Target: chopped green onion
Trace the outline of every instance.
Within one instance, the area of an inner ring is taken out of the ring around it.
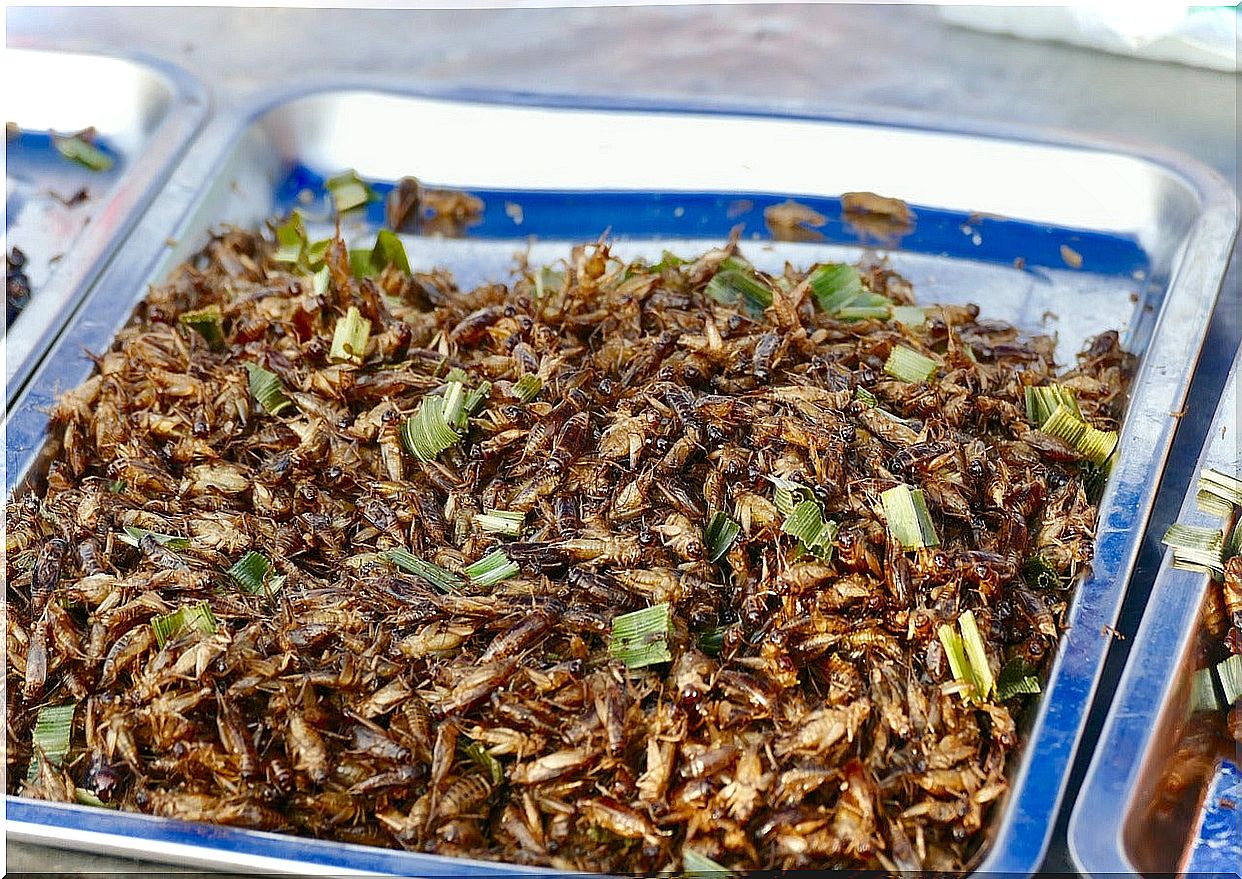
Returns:
[[[714,563],[724,556],[740,533],[740,526],[722,511],[718,511],[709,522],[704,532],[704,542],[707,552],[709,561]]]
[[[915,306],[904,306],[896,305],[891,307],[891,316],[893,321],[911,327],[918,327],[923,325],[926,321],[927,317],[927,313],[924,308]]]
[[[505,775],[503,765],[494,757],[478,741],[470,741],[463,749],[466,756],[487,773],[493,786],[498,786],[503,783]]]
[[[345,317],[337,321],[328,358],[333,362],[350,362],[360,365],[364,357],[371,330],[371,321],[363,317],[357,307],[351,305]]]
[[[278,414],[293,403],[285,393],[279,378],[273,373],[253,363],[244,363],[248,373],[248,381],[250,393],[263,410],[272,415]]]
[[[782,524],[782,531],[797,538],[805,550],[823,556],[830,554],[832,543],[838,531],[838,525],[830,520],[824,521],[822,507],[815,500],[803,500],[796,505]]]
[[[393,265],[406,275],[411,275],[411,269],[407,254],[400,238],[395,232],[385,229],[379,231],[370,259],[372,267],[380,272],[389,265]]]
[[[835,314],[840,308],[848,306],[859,296],[866,292],[857,269],[849,264],[825,264],[815,269],[808,278],[812,294],[821,308],[831,314]]]
[[[1220,706],[1216,691],[1213,675],[1211,668],[1203,668],[1198,670],[1192,675],[1189,708],[1190,713],[1203,712],[1214,712],[1219,710]]]
[[[704,653],[710,656],[718,656],[723,648],[724,635],[728,628],[723,626],[701,633],[698,638],[698,647]]]
[[[222,314],[218,305],[212,305],[196,311],[183,313],[179,318],[180,324],[198,332],[205,340],[213,351],[223,351],[225,341]]]
[[[613,621],[609,646],[610,655],[631,669],[635,669],[671,661],[672,657],[667,644],[671,635],[671,617],[669,604],[662,603],[616,617]]]
[[[377,199],[378,195],[374,191],[355,171],[350,170],[326,180],[325,188],[331,193],[337,212],[343,213],[364,205]]]
[[[227,573],[242,586],[244,590],[252,594],[257,594],[263,591],[264,586],[271,574],[273,569],[271,561],[264,555],[255,551],[249,551],[229,568]]]
[[[1224,535],[1222,531],[1199,526],[1193,526],[1176,523],[1169,527],[1161,542],[1173,550],[1173,566],[1181,570],[1204,571],[1209,573],[1218,580],[1223,576],[1224,559],[1223,554]]]
[[[855,398],[869,408],[878,408],[879,400],[872,392],[860,386],[855,389]]]
[[[1217,665],[1217,674],[1220,680],[1227,706],[1233,706],[1242,696],[1242,655],[1234,654]]]
[[[384,551],[381,556],[395,565],[400,569],[421,579],[443,592],[448,593],[459,591],[465,583],[456,575],[439,566],[416,557],[403,548],[398,547]]]
[[[929,380],[934,373],[938,365],[936,361],[904,346],[898,345],[893,348],[884,366],[885,372],[903,381],[915,383]]]
[[[1206,468],[1201,472],[1198,483],[1198,493],[1197,498],[1200,509],[1223,518],[1231,514],[1233,506],[1242,506],[1242,481],[1212,468]]]
[[[921,489],[913,489],[903,484],[883,492],[881,498],[890,533],[906,550],[937,546],[939,540]]]
[[[1020,658],[1015,658],[1006,664],[1002,669],[996,681],[996,698],[998,702],[1004,702],[1018,695],[1037,694],[1042,691],[1037,677],[1031,674],[1030,670]]]
[[[994,688],[994,680],[987,657],[985,645],[977,626],[973,611],[967,610],[960,616],[958,623],[961,633],[966,657],[969,662],[976,690],[981,699],[986,699]]]
[[[1030,587],[1042,590],[1052,589],[1060,585],[1060,578],[1056,570],[1041,556],[1037,555],[1030,557],[1023,563],[1021,573],[1024,580]]]
[[[525,512],[488,509],[485,513],[474,515],[473,520],[484,532],[501,534],[507,536],[520,536],[525,518]]]
[[[107,171],[113,167],[114,161],[108,154],[79,136],[65,138],[60,136],[53,139],[57,151],[64,157],[93,171]]]
[[[1045,433],[1067,442],[1092,463],[1103,464],[1110,457],[1118,442],[1118,434],[1114,431],[1102,431],[1090,426],[1078,416],[1068,407],[1062,404],[1058,406],[1040,428]]]
[[[687,848],[682,850],[683,868],[684,873],[692,876],[707,875],[723,877],[730,876],[731,872],[721,865],[713,860],[691,848]]]
[[[542,382],[539,377],[533,374],[526,374],[521,377],[512,387],[513,394],[524,404],[529,403],[535,398],[542,389]]]
[[[751,275],[737,270],[725,270],[717,273],[707,285],[705,292],[708,297],[723,304],[736,304],[740,299],[752,314],[760,314],[773,303],[773,295],[771,289]]]
[[[275,232],[277,248],[272,257],[274,261],[284,263],[297,264],[301,262],[305,253],[308,238],[301,212],[294,210],[286,222],[276,227]]]
[[[73,724],[76,704],[71,703],[59,706],[46,706],[40,709],[37,715],[32,735],[33,745],[40,749],[52,765],[59,766],[66,760],[70,749]],[[28,771],[28,779],[33,781],[38,775],[38,750],[36,750]]]
[[[1081,419],[1081,414],[1075,396],[1068,390],[1056,384],[1036,387],[1031,386],[1025,387],[1024,394],[1028,420],[1037,429],[1042,427],[1059,407],[1065,407],[1075,417]]]
[[[425,396],[416,414],[405,420],[401,433],[403,443],[409,452],[424,461],[434,460],[440,453],[460,441],[461,436],[455,428],[463,409],[462,384],[456,381],[450,383],[444,396]]]
[[[494,585],[518,573],[520,569],[518,564],[510,560],[503,550],[496,549],[465,568],[463,572],[473,584],[486,588]]]
[[[154,538],[157,543],[172,551],[180,551],[190,548],[190,540],[184,537],[156,532],[134,526],[123,526],[123,532],[116,536],[123,542],[136,548],[140,546],[140,541],[148,535]]]
[[[204,634],[214,634],[218,627],[209,605],[205,600],[196,603],[182,606],[175,611],[154,618],[151,623],[158,645],[162,648],[170,640],[176,637],[183,631],[193,628]]]

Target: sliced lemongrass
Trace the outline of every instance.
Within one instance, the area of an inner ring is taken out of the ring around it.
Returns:
[[[32,744],[40,749],[52,765],[59,766],[64,762],[70,750],[76,703],[57,706],[46,706],[40,709],[37,715],[32,734]],[[37,760],[32,762],[31,770],[33,776],[37,771]]]
[[[985,645],[978,628],[976,619],[972,610],[967,610],[959,617],[958,624],[961,631],[963,645],[977,693],[981,700],[987,699],[994,689],[994,680],[987,657]]]
[[[276,415],[293,403],[285,393],[279,378],[273,373],[256,364],[247,362],[244,365],[248,373],[248,384],[251,395],[263,410],[269,414]]]
[[[849,264],[827,264],[817,267],[807,278],[813,296],[822,310],[834,315],[840,308],[848,306],[859,296],[866,292],[857,269]]]
[[[908,347],[898,345],[893,347],[884,366],[884,371],[900,380],[912,383],[928,381],[935,372],[938,365],[936,361]]]
[[[1242,481],[1213,468],[1206,468],[1200,473],[1197,498],[1200,508],[1223,518],[1231,514],[1233,506],[1242,506]]]
[[[1224,564],[1223,553],[1224,536],[1222,530],[1176,523],[1169,527],[1161,542],[1173,550],[1174,567],[1184,570],[1207,571],[1218,579],[1222,576]]]
[[[1042,428],[1058,407],[1064,407],[1075,417],[1081,420],[1081,415],[1075,396],[1068,390],[1061,386],[1053,384],[1042,386],[1029,386],[1025,388],[1024,395],[1028,420],[1035,428]]]
[[[714,563],[726,554],[740,533],[740,525],[722,511],[718,511],[713,516],[704,530],[704,544],[706,548],[709,561]]]
[[[1235,502],[1225,499],[1212,491],[1202,488],[1198,488],[1196,496],[1197,506],[1201,511],[1222,519],[1231,515]]]
[[[256,594],[263,592],[264,586],[271,574],[273,569],[271,561],[264,555],[255,551],[249,551],[229,568],[227,572],[247,593]]]
[[[1191,688],[1189,704],[1190,713],[1203,712],[1214,712],[1220,709],[1220,705],[1211,668],[1203,668],[1194,672],[1191,679]]]
[[[423,399],[417,412],[403,423],[401,434],[403,443],[409,452],[424,461],[432,461],[441,453],[461,440],[461,435],[450,425],[445,416],[445,398],[440,396],[428,396]]]
[[[1227,706],[1233,706],[1242,696],[1242,655],[1234,654],[1217,665],[1217,674],[1220,681]]]
[[[1102,431],[1090,426],[1072,411],[1068,406],[1060,404],[1052,413],[1040,428],[1045,433],[1063,440],[1072,446],[1089,461],[1096,464],[1103,464],[1110,457],[1118,442],[1118,434],[1114,431]]]
[[[54,143],[57,150],[64,157],[93,171],[100,172],[110,170],[114,164],[112,157],[80,136],[54,138]]]
[[[760,313],[772,304],[773,298],[772,290],[754,277],[742,271],[726,270],[717,273],[707,285],[705,292],[708,297],[723,304],[737,304],[740,300],[751,313]]]
[[[400,238],[395,232],[385,229],[379,231],[374,247],[371,252],[370,259],[372,268],[378,272],[391,265],[407,275],[411,275],[411,269],[407,254]]]
[[[364,248],[355,248],[348,251],[350,270],[351,276],[358,279],[362,279],[376,276],[379,272],[375,268],[372,262],[372,251]]]
[[[331,285],[331,276],[330,271],[326,265],[312,274],[312,287],[315,294],[320,295],[327,293]]]
[[[533,374],[525,374],[513,384],[512,389],[513,394],[524,404],[532,402],[542,389],[542,382],[538,376]]]
[[[518,573],[520,569],[518,564],[510,560],[503,550],[497,549],[489,553],[465,568],[463,572],[473,584],[484,588],[492,586]]]
[[[923,325],[928,317],[925,308],[914,306],[893,305],[891,309],[891,317],[894,322],[910,327],[918,327]]]
[[[1231,558],[1242,553],[1242,517],[1239,517],[1231,532],[1225,539],[1222,557],[1226,561]]]
[[[541,299],[550,293],[558,293],[564,288],[564,273],[547,267],[543,267],[533,275],[535,299]]]
[[[974,691],[973,676],[970,671],[969,662],[964,651],[962,639],[952,626],[946,623],[939,626],[937,631],[938,637],[942,645],[954,679]]]
[[[362,206],[378,198],[373,189],[353,170],[349,170],[326,180],[325,187],[332,196],[335,208],[338,213],[343,213]]]
[[[488,509],[485,513],[475,514],[472,519],[484,532],[516,537],[521,535],[525,516],[525,512]]]
[[[682,850],[683,873],[690,876],[700,876],[705,875],[722,878],[732,875],[730,871],[715,861],[691,848],[686,848]]]
[[[921,489],[911,489],[906,485],[899,485],[882,493],[881,499],[890,534],[907,550],[938,546],[939,540]]]
[[[700,634],[697,641],[699,649],[704,653],[710,656],[718,656],[723,648],[724,633],[727,627],[719,627]]]
[[[504,781],[505,775],[503,765],[485,749],[481,743],[476,741],[470,741],[463,749],[464,753],[480,768],[488,775],[493,786],[500,786]]]
[[[466,585],[457,575],[439,566],[418,558],[402,547],[387,549],[381,555],[400,569],[421,579],[443,592],[448,593],[459,591]]]
[[[335,327],[328,360],[338,363],[348,362],[360,365],[364,357],[371,330],[371,321],[362,316],[358,308],[351,306],[343,318],[338,319]]]
[[[275,228],[275,236],[277,247],[272,257],[273,261],[290,264],[299,264],[304,256],[308,240],[304,220],[300,212],[295,210],[290,215],[289,219]]]
[[[465,429],[469,417],[475,415],[490,396],[492,386],[490,382],[484,381],[468,393],[464,395],[460,411],[457,416],[457,428]]]
[[[1004,702],[1018,695],[1037,694],[1042,691],[1037,677],[1031,674],[1029,669],[1021,659],[1015,658],[1006,664],[1001,670],[996,681],[996,702]]]
[[[128,545],[138,548],[142,539],[147,536],[153,537],[157,543],[172,551],[180,551],[190,548],[190,540],[186,537],[161,533],[138,527],[137,526],[123,526],[123,532],[117,534],[117,538]]]
[[[878,408],[879,400],[872,392],[860,386],[855,388],[855,398],[869,408]]]
[[[217,631],[218,625],[207,601],[200,601],[193,604],[185,605],[170,613],[155,617],[150,623],[158,644],[162,648],[169,641],[188,629],[196,629],[204,634],[212,634]]]
[[[668,644],[671,633],[671,617],[669,604],[662,603],[616,617],[613,621],[609,646],[610,655],[632,669],[668,662],[672,660]]]
[[[1060,578],[1057,572],[1043,556],[1036,555],[1028,558],[1022,565],[1021,573],[1024,580],[1030,587],[1042,590],[1052,589],[1060,585]]]
[[[223,350],[225,342],[222,313],[219,306],[214,304],[198,310],[184,313],[180,316],[179,321],[182,325],[199,333],[214,352]]]
[[[792,513],[794,508],[801,500],[812,498],[810,490],[806,487],[795,481],[775,476],[768,477],[775,487],[774,503],[779,513],[787,517]]]
[[[688,262],[669,251],[668,249],[663,250],[661,260],[650,267],[651,273],[660,274],[671,268],[675,268]]]
[[[863,320],[867,319],[886,320],[891,317],[891,307],[886,305],[882,306],[851,306],[840,308],[835,315],[840,319],[846,321]]]

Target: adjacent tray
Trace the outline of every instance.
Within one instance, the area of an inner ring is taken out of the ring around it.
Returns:
[[[206,117],[208,102],[203,87],[177,67],[151,59],[114,57],[27,48],[10,48],[5,52],[6,122],[16,125],[15,138],[6,142],[6,250],[15,246],[25,252],[32,293],[29,303],[8,328],[5,341],[6,403],[11,403],[91,285],[171,171]],[[50,132],[68,134],[94,126],[102,149],[114,160],[111,169],[96,172],[69,161],[56,151]],[[83,202],[66,205],[84,187],[89,195]]]
[[[1222,179],[1187,159],[1094,142],[1053,139],[1046,133],[976,128],[952,131],[925,117],[858,112],[822,117],[722,106],[678,107],[519,95],[424,95],[362,83],[345,88],[306,89],[268,99],[248,112],[216,122],[178,171],[35,375],[8,422],[8,492],[39,482],[47,458],[46,411],[56,392],[87,379],[93,366],[80,352],[106,348],[147,287],[205,244],[210,229],[224,222],[249,226],[296,205],[316,211],[324,177],[351,167],[370,180],[391,181],[410,173],[430,184],[466,189],[485,199],[484,221],[460,239],[406,238],[412,264],[449,266],[465,284],[505,276],[516,251],[530,245],[533,261],[565,256],[570,242],[593,240],[609,228],[619,253],[657,255],[665,247],[689,253],[744,223],[744,253],[761,267],[858,257],[864,245],[875,246],[842,213],[842,192],[868,190],[905,199],[917,214],[914,230],[882,245],[895,267],[914,282],[920,301],[978,301],[988,316],[1010,320],[1030,332],[1057,332],[1059,360],[1070,361],[1086,337],[1111,327],[1122,329],[1124,346],[1143,356],[1112,477],[1102,500],[1096,561],[1072,602],[1068,624],[1038,706],[1027,719],[1024,749],[1010,772],[1013,789],[992,817],[992,837],[978,866],[983,871],[1027,874],[1038,868],[1050,834],[1127,583],[1222,277],[1237,224],[1236,200]],[[248,868],[280,858],[287,869],[500,875],[520,868],[329,843],[8,798],[9,834],[47,844],[97,848],[213,867]],[[823,214],[822,241],[771,242],[763,210],[792,197]],[[378,204],[364,220],[378,222]]]
[[[1147,603],[1146,610],[1070,820],[1069,841],[1071,854],[1081,871],[1098,876],[1128,872],[1168,872],[1176,869],[1180,856],[1193,845],[1193,813],[1186,816],[1185,838],[1169,839],[1156,833],[1149,810],[1158,780],[1191,721],[1191,679],[1195,669],[1195,649],[1208,582],[1205,574],[1178,570],[1172,567],[1172,554],[1166,551]],[[1219,528],[1221,521],[1197,509],[1197,473],[1207,467],[1238,474],[1242,439],[1239,434],[1239,381],[1242,377],[1242,352],[1234,362],[1177,519],[1181,523]],[[1184,771],[1192,775],[1197,769],[1187,766]]]

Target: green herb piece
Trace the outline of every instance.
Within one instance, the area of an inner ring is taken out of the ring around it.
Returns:
[[[75,787],[74,792],[74,800],[79,804],[97,808],[103,808],[114,809],[119,808],[114,804],[109,804],[104,802],[93,792],[81,787]]]
[[[847,264],[826,264],[818,267],[807,278],[813,296],[821,308],[830,314],[836,314],[840,308],[849,306],[856,298],[867,292],[862,283],[861,278],[856,268]]]
[[[110,170],[114,164],[113,158],[99,148],[79,136],[71,137],[57,137],[53,139],[56,149],[62,156],[91,170],[99,172]]]
[[[723,511],[718,511],[709,522],[704,532],[704,542],[710,562],[715,562],[725,555],[740,533],[740,525],[734,521]]]
[[[459,367],[452,367],[444,378],[445,383],[457,382],[463,385],[469,381],[469,376],[464,370]]]
[[[370,256],[371,265],[378,273],[391,264],[408,276],[412,273],[408,257],[403,244],[398,235],[393,231],[385,229],[379,231],[375,244]]]
[[[1224,537],[1223,530],[1175,523],[1168,528],[1161,542],[1173,550],[1173,566],[1181,570],[1202,571],[1207,572],[1217,579],[1222,579],[1224,563],[1223,553]]]
[[[704,653],[710,656],[718,656],[723,648],[724,635],[728,628],[723,626],[701,633],[698,638],[698,647]]]
[[[740,254],[735,253],[724,258],[718,265],[718,271],[735,271],[744,274],[752,274],[754,271],[754,266]]]
[[[315,294],[320,295],[327,293],[330,287],[331,279],[330,271],[326,265],[315,272],[312,277],[312,288]]]
[[[1058,385],[1050,385],[1025,388],[1024,395],[1028,420],[1034,427],[1042,429],[1044,425],[1059,407],[1064,407],[1075,417],[1081,420],[1081,414],[1074,395],[1068,390]]]
[[[886,320],[891,317],[891,307],[887,305],[863,305],[859,306],[851,305],[840,309],[835,313],[839,319],[848,321],[869,319]]]
[[[963,695],[965,699],[973,700],[976,695],[973,691],[973,678],[969,669],[969,662],[965,654],[962,640],[959,634],[948,624],[941,624],[938,629],[938,637],[944,649],[951,673],[957,681],[968,685],[971,691]]]
[[[1114,431],[1102,431],[1090,426],[1065,405],[1059,405],[1044,423],[1040,429],[1045,433],[1063,440],[1072,446],[1089,461],[1096,464],[1103,464],[1110,457],[1118,442],[1118,434]]]
[[[520,569],[518,564],[510,560],[503,550],[495,549],[462,570],[473,584],[485,588],[490,587],[518,573]]]
[[[274,229],[277,247],[272,259],[277,262],[292,264],[301,263],[308,242],[308,238],[303,218],[300,212],[295,210],[290,215],[289,219]]]
[[[1111,464],[1107,461],[1103,464],[1096,464],[1086,460],[1079,465],[1079,472],[1082,479],[1084,491],[1089,501],[1093,503],[1098,502],[1106,485],[1111,469]]]
[[[891,309],[891,317],[894,322],[913,328],[922,326],[926,322],[927,314],[923,307],[894,305]]]
[[[182,325],[194,330],[200,334],[208,344],[211,350],[219,352],[223,350],[225,342],[222,313],[218,305],[212,305],[199,310],[183,313],[178,320]]]
[[[278,414],[293,403],[285,393],[282,384],[275,374],[253,363],[244,363],[248,373],[248,382],[250,393],[263,410],[272,415]]]
[[[838,526],[834,521],[824,521],[822,507],[815,500],[801,500],[792,510],[782,524],[782,531],[798,539],[805,550],[824,558],[831,553],[832,542],[837,534]]]
[[[1222,558],[1227,560],[1237,555],[1242,554],[1242,517],[1239,517],[1232,531],[1225,539]]]
[[[878,398],[870,391],[860,386],[855,389],[855,398],[869,408],[876,408],[879,404]]]
[[[512,511],[489,509],[484,513],[474,515],[473,520],[484,532],[500,534],[506,536],[514,537],[521,536],[525,513],[518,511]]]
[[[718,271],[708,284],[705,290],[706,295],[713,300],[727,305],[742,302],[751,314],[760,314],[773,303],[773,295],[771,289],[751,275],[738,270]]]
[[[774,476],[767,477],[775,486],[774,504],[780,514],[787,517],[791,515],[796,505],[803,500],[813,500],[813,495],[810,489],[792,480]]]
[[[1230,516],[1233,506],[1242,506],[1242,481],[1212,468],[1205,468],[1199,476],[1197,500],[1200,509],[1223,518]]]
[[[660,274],[671,268],[678,267],[688,262],[666,249],[663,250],[661,260],[650,267],[651,273]]]
[[[1220,704],[1217,696],[1212,668],[1202,668],[1194,672],[1191,681],[1191,690],[1189,704],[1190,713],[1203,712],[1214,712],[1220,709]]]
[[[466,428],[469,417],[475,415],[490,395],[492,386],[490,382],[484,381],[464,396],[461,409],[457,416],[457,427],[462,430]]]
[[[140,546],[140,540],[149,535],[155,539],[157,543],[172,551],[180,551],[190,548],[190,540],[184,537],[156,532],[134,526],[123,526],[123,533],[118,533],[117,537],[123,542],[136,548]]]
[[[201,601],[193,604],[184,605],[173,612],[156,617],[150,622],[159,647],[163,648],[168,641],[173,639],[187,629],[195,629],[204,634],[214,634],[219,627],[207,601]]]
[[[522,403],[526,404],[532,402],[542,389],[542,382],[538,376],[533,374],[526,374],[513,384],[512,389],[513,393]]]
[[[1030,673],[1030,670],[1020,658],[1016,658],[1005,664],[996,680],[996,702],[1004,702],[1018,695],[1037,694],[1042,691],[1037,677]]]
[[[899,485],[882,493],[881,499],[890,534],[907,550],[938,546],[939,540],[921,489],[911,489],[906,485]]]
[[[373,277],[379,273],[374,267],[371,260],[372,251],[364,248],[356,248],[348,250],[351,276],[358,279]]]
[[[349,170],[327,180],[324,187],[331,193],[337,213],[343,213],[365,205],[370,202],[378,199],[378,195],[355,171]]]
[[[401,435],[407,451],[424,461],[434,460],[440,453],[460,441],[461,435],[455,428],[463,411],[463,385],[459,382],[450,382],[444,396],[426,396],[420,404],[418,411],[403,423]]]
[[[329,360],[336,363],[349,362],[360,365],[364,357],[371,330],[371,321],[363,317],[357,307],[350,306],[345,317],[337,321],[329,354]]]
[[[616,617],[613,621],[609,649],[610,654],[631,669],[635,669],[672,661],[668,645],[671,634],[671,617],[669,604],[662,603]]]
[[[959,617],[958,623],[961,633],[966,657],[969,662],[976,689],[981,699],[986,699],[994,688],[994,681],[987,657],[985,645],[977,626],[973,611],[968,610]]]
[[[884,371],[900,380],[912,383],[916,383],[929,380],[936,370],[938,365],[936,361],[904,346],[899,345],[893,347],[884,366]]]
[[[443,592],[448,593],[460,591],[466,585],[458,576],[435,564],[419,559],[403,548],[398,547],[386,550],[380,556],[391,562],[400,569],[421,579]]]
[[[722,879],[732,875],[730,871],[713,860],[691,848],[686,848],[682,850],[683,866],[683,872],[690,876],[699,876],[708,875]]]
[[[1030,557],[1023,563],[1021,572],[1023,579],[1030,587],[1041,590],[1046,590],[1054,588],[1060,585],[1060,578],[1057,572],[1043,556],[1037,555]]]
[[[272,563],[267,557],[257,551],[249,551],[230,567],[227,572],[232,578],[238,582],[245,591],[251,594],[258,594],[263,592],[265,584],[273,571]]]
[[[59,766],[63,764],[70,750],[73,724],[76,704],[71,703],[59,706],[46,706],[40,709],[37,715],[32,735],[33,745],[36,749],[28,771],[28,780],[33,781],[38,776],[39,749],[53,766]]]
[[[564,286],[564,273],[557,271],[545,266],[535,273],[534,278],[535,289],[534,294],[536,299],[542,299],[549,293],[560,293]]]
[[[1225,699],[1226,706],[1231,707],[1242,697],[1242,655],[1234,654],[1217,665],[1217,674],[1220,680]]]
[[[505,775],[503,765],[484,748],[482,744],[476,741],[470,741],[463,749],[464,753],[489,776],[493,786],[500,786],[504,781]]]

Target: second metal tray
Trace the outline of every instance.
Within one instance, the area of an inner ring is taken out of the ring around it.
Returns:
[[[826,117],[779,115],[751,108],[671,107],[513,95],[427,95],[379,91],[371,84],[286,94],[213,126],[134,233],[134,246],[108,270],[29,386],[8,423],[8,492],[38,483],[49,451],[45,413],[56,391],[86,380],[93,366],[79,352],[106,348],[146,289],[202,246],[216,223],[249,226],[320,195],[324,177],[351,167],[370,180],[390,182],[411,173],[432,184],[470,190],[486,202],[483,222],[462,239],[407,238],[412,264],[448,266],[464,284],[502,276],[533,235],[532,260],[565,256],[570,242],[595,239],[608,227],[621,253],[658,256],[664,247],[687,253],[744,222],[744,252],[761,267],[858,257],[866,244],[844,220],[841,193],[864,189],[906,199],[917,216],[912,232],[884,246],[894,267],[913,281],[920,301],[979,302],[985,314],[1014,322],[1029,332],[1057,332],[1059,360],[1069,362],[1087,337],[1113,327],[1141,360],[1113,474],[1101,504],[1095,564],[1075,594],[1064,635],[1038,705],[1028,713],[1023,752],[1010,769],[1011,791],[992,815],[991,839],[977,866],[984,872],[1026,874],[1036,870],[1045,851],[1160,475],[1223,273],[1237,222],[1236,202],[1224,181],[1198,165],[1177,157],[1014,130],[949,130],[934,120],[869,112]],[[520,868],[369,849],[9,798],[9,833],[53,845],[88,846],[203,865],[239,868],[286,858],[288,869],[353,869],[421,874],[512,874]],[[824,215],[819,242],[772,242],[762,210],[791,197]]]
[[[166,179],[204,120],[208,109],[207,95],[194,79],[174,66],[159,61],[11,47],[5,52],[6,120],[17,127],[15,140],[6,143],[6,248],[18,247],[25,253],[32,294],[29,303],[8,328],[5,339],[6,404],[11,402],[117,247]],[[69,134],[93,126],[114,164],[107,171],[91,171],[59,156],[48,133]],[[89,197],[70,207],[75,192],[84,188]]]

